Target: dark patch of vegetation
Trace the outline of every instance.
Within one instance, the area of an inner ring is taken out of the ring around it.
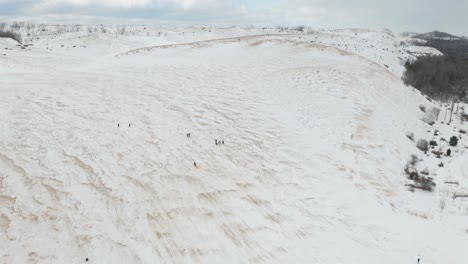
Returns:
[[[442,154],[443,156],[443,151],[442,150],[438,150],[436,151],[432,151],[432,152],[437,158],[441,158]]]
[[[428,56],[420,57],[414,63],[407,62],[405,66],[407,70],[404,79],[405,84],[414,86],[422,92],[434,98],[445,100],[452,99],[467,99],[468,79],[468,39],[451,35],[443,32],[434,32],[420,35],[414,37],[427,41],[424,43],[417,44],[421,46],[433,47],[442,52],[443,56]]]
[[[415,138],[414,137],[414,133],[412,132],[408,132],[406,135],[407,138],[414,142]]]
[[[404,173],[405,172],[407,176],[411,178],[416,172],[417,174],[416,165],[418,164],[419,160],[417,156],[413,154],[408,161],[404,169]]]
[[[0,30],[0,38],[9,38],[14,40],[20,43],[21,43],[21,36],[18,34],[14,32],[10,31],[6,31]]]
[[[461,121],[463,122],[468,121],[468,114],[464,113],[461,113],[460,116]]]
[[[419,107],[421,111],[425,113],[426,111],[426,107],[424,105],[420,105]]]
[[[418,159],[416,155],[412,155],[408,161],[406,165],[404,170],[409,179],[413,181],[415,183],[407,185],[410,187],[410,190],[414,191],[415,188],[428,191],[433,191],[436,185],[433,181],[433,178],[426,176],[422,176],[425,175],[429,175],[429,171],[426,169],[419,173],[417,169],[416,170],[416,166],[419,160]]]
[[[433,178],[429,177],[420,176],[417,178],[413,179],[415,182],[415,187],[426,191],[433,191],[436,185],[433,181]]]
[[[428,141],[424,139],[420,139],[420,141],[419,139],[416,145],[416,147],[422,151],[424,151],[424,152],[429,150],[429,145]]]
[[[450,139],[449,144],[451,146],[457,146],[458,142],[458,138],[456,136],[452,136]]]

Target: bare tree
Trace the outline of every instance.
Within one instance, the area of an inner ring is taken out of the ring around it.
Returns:
[[[448,124],[449,126],[452,120],[453,110],[454,112],[455,99],[452,97],[451,101],[452,100],[450,111],[450,116]]]

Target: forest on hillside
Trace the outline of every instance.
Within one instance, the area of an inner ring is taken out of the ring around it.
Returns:
[[[468,78],[468,40],[464,38],[453,36],[446,33],[436,32],[435,33],[425,34],[414,37],[425,40],[425,42],[418,45],[431,47],[435,48],[442,52],[443,56],[429,56],[421,57],[413,62],[407,62],[405,66],[407,70],[404,78],[405,84],[410,85],[418,89],[425,94],[433,98],[443,100],[467,100]]]

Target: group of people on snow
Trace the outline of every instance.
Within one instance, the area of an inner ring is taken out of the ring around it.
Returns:
[[[128,127],[131,127],[131,124],[129,122]],[[120,127],[120,123],[118,123],[118,129]]]
[[[215,139],[215,145],[223,145],[226,143],[224,142],[226,141],[222,140]],[[186,137],[189,138],[191,138],[191,133],[189,132],[190,133],[186,133]],[[198,168],[197,163],[195,162],[193,163],[194,167]]]

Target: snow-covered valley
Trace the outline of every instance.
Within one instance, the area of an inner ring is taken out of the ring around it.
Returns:
[[[110,28],[103,32],[85,29],[54,34],[41,30],[32,33],[22,32],[29,46],[20,46],[11,39],[0,39],[0,215],[0,263],[202,263],[415,263],[418,255],[423,263],[468,263],[468,198],[454,196],[468,194],[468,156],[465,152],[468,137],[458,132],[468,127],[460,121],[461,110],[454,115],[452,124],[447,125],[446,106],[430,101],[418,91],[402,84],[403,64],[417,52],[438,54],[437,50],[418,50],[407,38],[388,31],[352,30],[321,30],[309,33],[283,32],[274,29],[197,27],[170,29],[134,26],[121,30]],[[413,153],[418,156],[420,169],[428,169],[436,184],[434,191],[409,190],[404,168]],[[426,155],[406,136],[412,132],[416,139],[436,140],[444,151],[449,146],[439,138],[461,137],[451,156],[436,157],[429,151]],[[438,107],[441,111],[432,126],[423,121],[427,116],[420,106],[428,109]]]

